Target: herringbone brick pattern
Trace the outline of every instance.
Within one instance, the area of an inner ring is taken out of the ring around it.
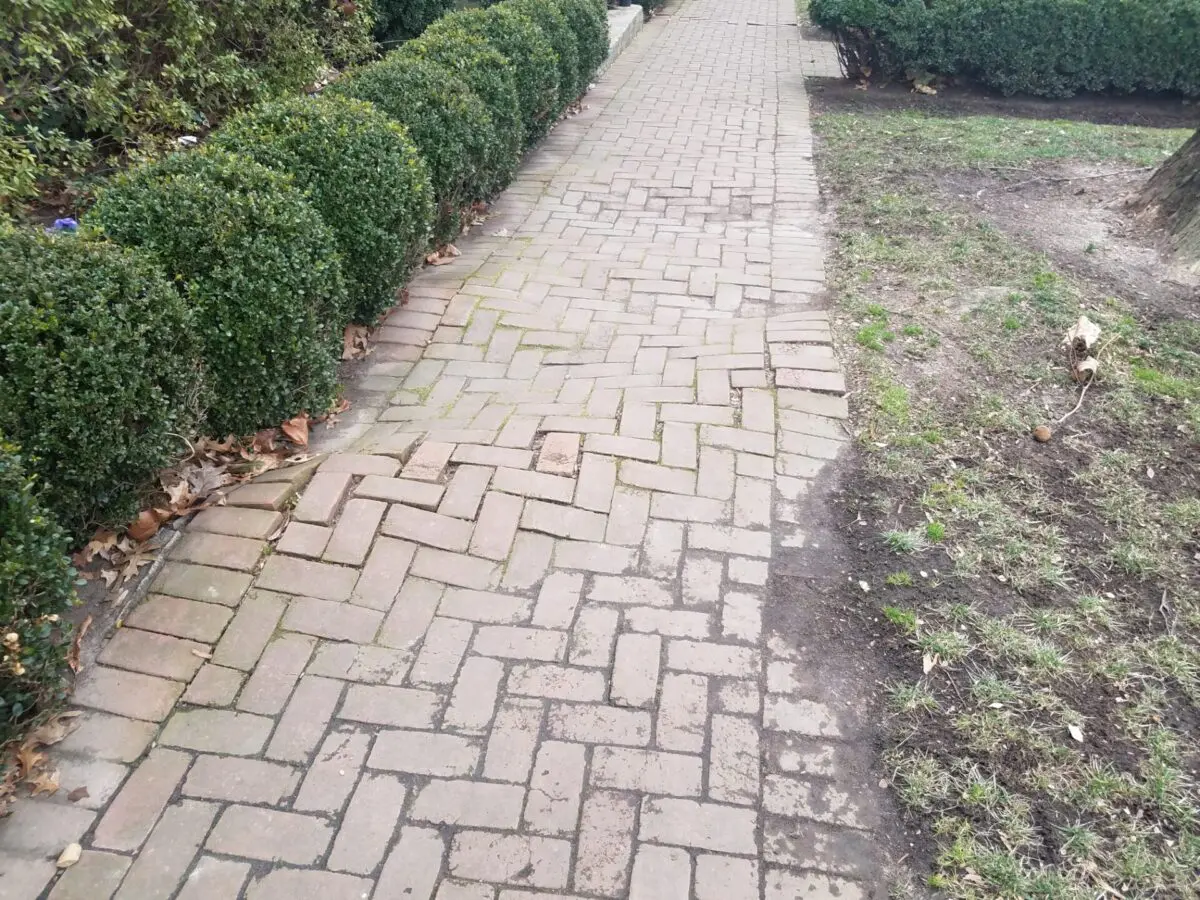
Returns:
[[[876,811],[831,777],[842,734],[836,699],[819,696],[794,672],[789,636],[763,633],[775,554],[804,540],[801,500],[844,443],[845,393],[826,316],[814,301],[823,280],[816,186],[792,0],[686,0],[649,25],[588,98],[589,108],[555,130],[453,264],[424,272],[378,333],[378,347],[355,385],[357,407],[325,441],[337,451],[313,464],[271,475],[197,518],[145,603],[135,610],[78,691],[86,722],[65,744],[111,783],[87,810],[61,808],[88,831],[84,859],[59,880],[50,897],[450,900],[629,898],[636,900],[849,900],[876,895],[867,875]]]

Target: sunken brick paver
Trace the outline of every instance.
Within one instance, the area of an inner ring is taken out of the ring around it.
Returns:
[[[320,900],[601,900],[810,900],[883,896],[870,862],[878,814],[832,766],[850,736],[843,708],[788,668],[806,634],[781,635],[764,624],[773,571],[804,538],[797,503],[845,443],[846,405],[827,318],[814,301],[824,275],[803,72],[808,66],[790,0],[683,0],[646,26],[588,96],[586,109],[556,127],[452,264],[419,273],[361,369],[351,421],[317,436],[331,454],[260,478],[197,517],[160,575],[75,690],[82,724],[60,747],[64,771],[95,772],[93,809],[57,798],[25,800],[0,828],[0,895],[26,900],[52,890],[54,897]],[[84,859],[55,882],[52,861],[66,843],[84,837]]]

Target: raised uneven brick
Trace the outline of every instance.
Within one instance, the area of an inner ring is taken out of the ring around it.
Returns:
[[[360,770],[365,760],[370,742],[370,735],[356,730],[335,730],[330,732],[323,742],[312,763],[305,771],[303,784],[292,808],[296,810],[335,814],[340,811],[353,790]]]
[[[253,671],[238,701],[238,709],[249,712],[271,715],[279,713],[287,701],[300,675],[304,670],[316,644],[316,639],[305,635],[284,633],[275,637],[265,650],[260,661]]]
[[[594,791],[585,800],[582,811],[578,850],[573,885],[576,891],[610,897],[624,897],[627,882],[629,862],[632,857],[637,801],[630,795],[605,791]]]
[[[365,774],[342,820],[327,866],[329,869],[364,875],[370,874],[381,861],[395,830],[406,795],[406,787],[394,776]]]
[[[451,458],[453,462],[494,468],[501,467],[516,469],[527,469],[533,461],[533,453],[528,450],[466,444],[462,444],[455,449]]]
[[[649,844],[641,844],[638,849],[632,871],[629,896],[630,900],[688,900],[690,894],[691,872],[691,860],[686,852],[677,848],[662,847]]]
[[[355,605],[315,599],[308,597],[300,597],[291,601],[281,624],[284,629],[330,639],[370,643],[383,619],[383,612]]]
[[[253,580],[249,574],[204,566],[190,565],[180,562],[169,562],[162,570],[150,589],[155,593],[235,607]]]
[[[189,754],[157,747],[133,772],[109,807],[97,827],[91,845],[104,849],[131,851],[138,849],[149,834],[163,809],[183,778],[192,758]]]
[[[610,693],[610,702],[617,706],[644,707],[652,705],[657,691],[662,639],[659,635],[645,634],[622,634],[617,641]]]
[[[410,458],[401,473],[404,478],[421,481],[432,482],[440,480],[441,474],[455,449],[453,444],[427,440],[420,445]]]
[[[303,763],[320,741],[340,696],[343,686],[341,682],[314,676],[303,676],[300,681],[273,734],[266,752],[267,758]]]
[[[552,705],[549,718],[549,733],[556,738],[584,743],[613,744],[628,746],[646,746],[650,738],[651,725],[649,713],[642,710],[619,709],[604,705],[556,703]]]
[[[495,560],[502,560],[509,554],[517,529],[524,501],[519,497],[497,492],[490,492],[485,495],[470,545],[471,554]]]
[[[399,462],[387,456],[344,453],[335,453],[325,460],[320,467],[320,472],[334,472],[349,473],[353,475],[371,475],[392,476],[399,468]]]
[[[513,595],[482,591],[475,591],[458,588],[450,588],[445,591],[438,609],[439,615],[476,622],[502,624],[514,624],[522,621],[528,617],[531,601],[527,598]]]
[[[444,496],[437,510],[440,515],[472,520],[476,517],[480,504],[490,482],[493,470],[487,467],[472,465],[463,465],[458,467],[451,479]]]
[[[386,478],[379,476],[366,476],[355,489],[355,496],[377,499],[430,509],[437,507],[444,495],[445,487],[439,484],[396,478]]]
[[[661,843],[739,855],[754,855],[756,851],[755,831],[757,823],[757,814],[754,810],[684,799],[648,797],[643,801],[639,835],[640,839]]]
[[[242,671],[206,663],[197,673],[183,695],[183,702],[197,705],[221,707],[231,705],[246,677]]]
[[[283,868],[274,868],[260,879],[251,883],[246,894],[246,900],[361,900],[370,893],[373,884],[370,880],[350,875],[323,871]]]
[[[471,827],[480,827],[515,830],[519,822],[525,791],[521,786],[462,780],[448,780],[434,779],[418,791],[410,813],[412,821]]]
[[[483,590],[493,587],[499,575],[498,567],[494,564],[476,557],[453,553],[430,547],[419,547],[411,567],[412,574],[422,578],[462,587]]]
[[[538,471],[549,474],[570,477],[575,475],[581,440],[579,433],[552,433],[546,435],[543,446],[539,454],[536,467]]]
[[[206,842],[206,848],[217,853],[273,862],[312,865],[324,854],[332,836],[332,827],[320,818],[283,811],[236,805],[226,808]]]
[[[208,645],[132,628],[121,628],[115,633],[99,656],[99,661],[104,664],[152,675],[183,681],[189,680],[199,668],[208,652]]]
[[[401,830],[399,839],[389,854],[382,870],[375,893],[378,898],[394,897],[406,900],[424,900],[431,897],[441,869],[445,850],[444,839],[436,830],[405,825]]]
[[[74,720],[78,726],[58,745],[58,749],[68,754],[74,754],[84,757],[128,763],[138,760],[159,729],[154,723],[93,711],[84,711]]]
[[[584,577],[578,573],[555,572],[547,577],[541,587],[533,615],[532,624],[537,627],[565,629],[573,622],[579,602]]]
[[[582,459],[574,497],[574,505],[593,511],[605,513],[609,512],[616,481],[617,462],[609,457],[591,453],[584,453]]]
[[[185,687],[182,683],[161,678],[94,665],[87,670],[76,685],[73,698],[78,705],[133,718],[156,722],[163,720],[169,713]]]
[[[378,735],[368,761],[369,768],[445,777],[472,775],[479,759],[481,746],[478,740],[453,735],[414,731],[385,730]]]
[[[521,528],[567,538],[588,541],[604,541],[607,522],[606,517],[600,514],[577,508],[550,503],[538,500],[527,500],[520,522]]]
[[[196,760],[183,786],[183,794],[187,796],[243,803],[277,805],[293,793],[299,780],[298,771],[290,766],[258,760],[201,755]]]
[[[253,668],[274,631],[287,604],[284,598],[269,592],[256,590],[247,595],[214,651],[213,660],[215,664],[248,671]]]
[[[203,510],[188,525],[190,531],[210,532],[252,539],[264,540],[274,534],[283,522],[283,514],[274,511],[226,506]]]
[[[416,578],[407,578],[377,636],[378,642],[384,646],[408,651],[422,640],[436,612],[444,589],[442,585]]]
[[[358,570],[352,568],[280,555],[273,555],[267,559],[258,577],[257,586],[265,589],[333,601],[341,601],[349,599],[358,576]]]
[[[503,666],[498,660],[473,656],[466,661],[458,678],[442,724],[443,729],[477,733],[482,733],[490,722],[496,706],[500,684],[504,674]]]
[[[250,872],[250,864],[246,863],[218,859],[208,856],[202,856],[186,880],[177,900],[212,900],[212,898],[231,898],[240,896],[241,890]]]
[[[528,799],[526,803],[523,818],[527,829],[536,833],[552,835],[569,835],[575,832],[578,820],[586,761],[586,748],[579,744],[545,741],[539,750],[533,771]]]
[[[696,472],[684,469],[677,469],[630,460],[624,460],[620,467],[620,480],[624,483],[650,490],[655,490],[688,495],[696,493]]]
[[[350,487],[352,480],[351,474],[343,472],[328,472],[322,471],[312,478],[293,511],[294,520],[324,525],[328,525],[331,521]]]
[[[166,900],[171,896],[195,857],[219,809],[216,804],[193,801],[183,801],[166,810],[126,877],[115,900]]]
[[[469,521],[400,505],[393,505],[382,528],[383,533],[390,536],[455,552],[466,552],[475,525]]]
[[[328,527],[292,521],[288,526],[275,546],[276,552],[318,559],[323,553],[332,533],[332,529]]]
[[[172,550],[172,558],[190,563],[233,569],[248,572],[253,571],[257,566],[265,546],[264,541],[199,531],[187,532]]]
[[[387,507],[384,502],[356,498],[348,501],[339,518],[324,552],[324,560],[331,562],[361,566],[366,557],[378,526]]]
[[[522,591],[531,588],[544,578],[550,566],[556,542],[553,538],[541,534],[525,531],[518,531],[505,568],[501,586],[506,590]]]
[[[410,680],[415,684],[449,684],[453,682],[473,633],[473,626],[467,622],[440,617],[434,619],[430,625],[420,651],[410,674]]]
[[[402,586],[417,547],[411,543],[380,536],[375,542],[352,592],[350,599],[352,603],[378,610],[390,610]]]
[[[345,699],[338,713],[338,718],[374,724],[410,728],[431,728],[434,716],[440,705],[438,695],[428,691],[390,686],[354,684],[348,688]]]
[[[289,482],[260,482],[254,481],[237,487],[226,495],[226,501],[229,506],[265,510],[282,510],[296,494],[296,487]]]
[[[491,832],[465,830],[456,833],[452,842],[449,859],[449,871],[452,876],[468,880],[480,880],[548,889],[566,888],[571,855],[571,845],[568,841],[521,834],[499,834]]]
[[[64,872],[50,893],[48,900],[108,900],[116,891],[132,862],[126,857],[115,854],[86,850],[82,854],[78,862]],[[0,874],[5,880],[5,888],[13,891],[11,896],[16,900],[23,896],[35,897],[35,891],[40,894],[40,887],[29,891],[22,891],[10,866],[6,865]]]
[[[227,607],[180,598],[161,595],[151,595],[146,601],[133,609],[126,620],[127,625],[155,632],[207,643],[217,641],[233,614]]]

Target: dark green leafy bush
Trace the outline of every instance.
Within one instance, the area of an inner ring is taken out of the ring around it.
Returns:
[[[454,0],[376,0],[376,35],[387,44],[402,42],[420,35],[428,25],[454,8]]]
[[[486,106],[494,125],[496,142],[489,151],[487,167],[490,173],[487,197],[508,185],[520,162],[523,142],[523,130],[516,88],[515,70],[509,60],[496,51],[484,38],[451,25],[426,34],[405,44],[398,53],[403,56],[428,60],[448,70],[461,79]]]
[[[36,483],[25,474],[17,448],[0,436],[0,745],[17,736],[23,722],[63,700],[65,695],[70,629],[64,615],[74,603],[73,572],[66,557],[67,536],[39,505],[34,489]]]
[[[1157,91],[1200,96],[1200,0],[895,0],[812,0],[809,11],[814,23],[834,31],[848,76],[880,74],[890,77],[917,77],[924,73],[971,78],[1007,94],[1024,93],[1061,98],[1082,90]]]
[[[115,241],[146,250],[180,285],[194,313],[209,385],[208,426],[215,433],[246,433],[284,420],[302,410],[319,413],[331,403],[346,306],[340,265],[331,233],[289,178],[247,158],[214,150],[175,154],[117,177],[100,195],[93,212],[94,221]]]
[[[303,189],[336,239],[347,284],[353,321],[370,324],[395,303],[395,296],[426,249],[432,217],[432,199],[428,168],[404,128],[368,103],[334,95],[315,98],[301,97],[264,103],[230,119],[212,138],[213,146],[250,157],[265,166],[292,175],[297,186]]]
[[[0,0],[0,115],[5,121],[0,140],[0,205],[12,208],[35,193],[38,179],[72,175],[93,160],[133,146],[162,143],[177,131],[202,129],[233,108],[275,94],[299,91],[329,65],[344,65],[364,59],[374,51],[372,3],[336,3],[323,0],[85,0]]]
[[[504,4],[485,9],[465,9],[447,15],[430,26],[428,33],[436,34],[458,29],[481,36],[495,49],[510,60],[515,70],[517,92],[526,147],[536,144],[552,125],[558,102],[558,66],[556,54],[541,29],[527,18]]]
[[[438,243],[450,240],[460,231],[462,210],[478,199],[486,199],[502,149],[492,120],[482,101],[468,87],[447,70],[434,63],[394,52],[330,86],[329,91],[372,103],[405,127],[428,166],[438,209],[433,234]]]
[[[608,21],[605,0],[544,0],[558,4],[569,26],[576,33],[580,69],[577,84],[581,93],[587,90],[589,82],[607,58],[609,46]]]
[[[562,113],[570,103],[586,90],[587,82],[581,82],[578,39],[569,25],[563,12],[553,0],[504,0],[503,6],[510,8],[525,16],[541,28],[558,58],[559,89],[558,94],[559,101],[554,113],[556,117]]]
[[[40,233],[12,230],[0,234],[0,395],[0,431],[21,445],[30,471],[38,476],[43,504],[78,538],[96,524],[126,524],[137,512],[142,489],[184,447],[178,435],[189,433],[198,419],[200,389],[198,344],[187,305],[160,270],[140,255],[78,235],[48,237]]]

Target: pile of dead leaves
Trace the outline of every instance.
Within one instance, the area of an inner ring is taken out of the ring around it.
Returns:
[[[204,438],[191,445],[190,455],[159,474],[160,492],[149,507],[143,510],[136,519],[122,530],[100,529],[73,558],[73,563],[85,580],[102,579],[109,590],[135,578],[141,569],[153,562],[165,542],[160,533],[162,527],[174,519],[223,504],[229,489],[258,475],[285,464],[306,460],[310,425],[319,420],[331,425],[336,423],[338,414],[349,407],[344,399],[334,410],[319,419],[313,419],[304,412],[274,428],[263,429],[246,442],[228,435],[224,440]]]
[[[0,817],[4,816],[21,786],[27,786],[30,796],[55,795],[60,789],[59,772],[50,762],[44,749],[60,742],[77,727],[78,711],[69,711],[55,716],[32,731],[22,740],[6,747],[0,763]],[[89,796],[86,785],[78,785],[71,788],[66,796],[72,804]]]

